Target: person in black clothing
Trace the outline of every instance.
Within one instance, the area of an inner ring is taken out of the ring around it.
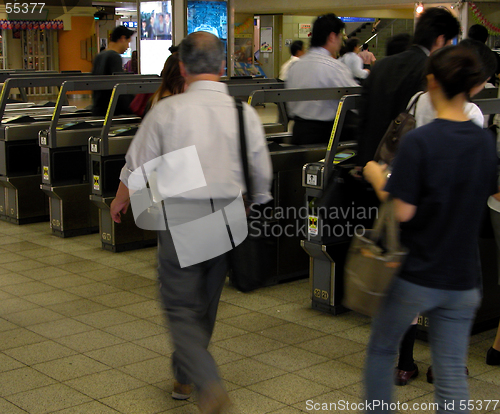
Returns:
[[[373,68],[362,89],[362,101],[360,109],[360,125],[357,164],[360,168],[373,158],[382,137],[393,119],[406,108],[408,101],[414,94],[423,89],[424,71],[424,66],[429,54],[451,42],[459,33],[460,25],[457,19],[448,11],[442,8],[429,8],[422,13],[416,25],[413,45],[406,51],[380,60]]]
[[[367,404],[380,403],[373,412],[388,412],[392,398],[393,364],[399,341],[413,318],[418,314],[425,313],[429,319],[429,341],[431,345],[434,381],[436,388],[437,412],[469,412],[462,404],[469,399],[465,364],[467,356],[470,331],[481,300],[481,273],[478,245],[478,239],[487,198],[497,192],[497,158],[494,141],[490,133],[471,122],[464,110],[470,90],[484,84],[484,71],[475,51],[462,46],[449,46],[435,53],[429,59],[426,76],[429,95],[438,116],[435,120],[406,134],[394,162],[391,176],[385,186],[383,167],[374,161],[369,162],[364,171],[365,177],[379,189],[389,193],[394,199],[395,216],[401,223],[401,242],[409,251],[399,274],[393,280],[374,320],[367,352],[365,375]],[[464,168],[465,158],[471,167]]]
[[[442,8],[429,8],[424,11],[417,22],[412,46],[405,51],[380,60],[374,67],[369,76],[363,84],[358,141],[357,171],[359,172],[366,163],[372,160],[380,141],[392,120],[405,109],[410,99],[416,93],[424,89],[424,67],[429,55],[449,43],[459,33],[460,25],[457,19],[448,11]],[[409,379],[418,375],[418,368],[414,362],[413,355],[413,347],[416,335],[416,326],[408,323],[408,330],[401,343],[401,351],[394,380],[397,385],[406,385]]]
[[[97,55],[93,61],[92,75],[112,75],[116,73],[124,72],[122,60],[121,56],[129,47],[131,37],[135,32],[123,26],[117,26],[112,32],[110,41],[107,49]],[[100,116],[105,115],[110,101],[112,90],[97,90],[93,92],[93,99],[92,114]],[[120,97],[114,114],[130,114],[133,112],[128,108],[133,98],[131,95],[125,95]]]

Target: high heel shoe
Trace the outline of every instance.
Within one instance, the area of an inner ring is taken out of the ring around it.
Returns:
[[[486,360],[486,364],[491,365],[500,365],[500,351],[497,350],[492,347],[491,346],[487,352]]]

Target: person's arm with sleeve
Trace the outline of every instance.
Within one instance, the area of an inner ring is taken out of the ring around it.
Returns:
[[[352,72],[347,65],[343,64],[339,64],[335,69],[327,72],[329,85],[328,87],[359,87],[359,85],[354,78]],[[293,67],[289,70],[293,70]]]
[[[345,56],[346,63],[352,72],[353,76],[356,78],[363,79],[367,78],[369,74],[369,70],[367,70],[363,69],[363,63],[362,59],[356,54],[354,53],[350,53]]]
[[[273,176],[272,164],[262,124],[258,115],[254,108],[244,103],[244,115],[245,131],[247,143],[250,174],[252,179],[253,189],[252,202],[260,204],[264,204],[273,199],[270,192]]]
[[[366,181],[370,183],[375,191],[378,198],[381,202],[385,202],[389,196],[388,192],[384,191],[387,181],[387,164],[380,164],[374,161],[369,161],[364,167],[362,171],[364,177]]]
[[[419,196],[421,182],[421,163],[419,159],[421,152],[413,139],[409,144],[405,144],[406,138],[401,145],[400,149],[394,162],[392,174],[387,182],[386,165],[381,165],[373,161],[368,162],[362,171],[365,178],[373,187],[378,197],[382,202],[386,201],[390,194],[395,200],[395,208],[396,218],[401,222],[409,221],[415,215]]]
[[[141,125],[130,146],[125,157],[126,163],[122,169],[120,176],[120,183],[115,198],[112,202],[110,208],[111,218],[117,223],[121,223],[121,213],[125,214],[130,204],[130,193],[142,189],[137,186],[137,180],[131,181],[131,177],[136,170],[148,162],[158,158],[162,155],[159,128],[154,117],[148,117]],[[142,186],[146,186],[145,181]]]

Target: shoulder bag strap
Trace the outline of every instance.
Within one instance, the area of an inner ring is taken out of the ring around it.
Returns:
[[[417,107],[417,104],[420,97],[424,92],[422,91],[421,90],[412,102],[405,112],[408,113],[414,108],[412,115],[415,115]]]
[[[247,190],[246,197],[247,202],[250,203],[252,202],[253,192],[253,188],[252,181],[250,176],[248,158],[246,140],[244,121],[243,110],[243,105],[241,101],[235,98],[236,107],[238,111],[239,129],[240,153],[242,163],[244,178]]]

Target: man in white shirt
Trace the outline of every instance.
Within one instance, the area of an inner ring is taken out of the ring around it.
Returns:
[[[142,192],[150,196],[139,200],[149,213],[149,198],[154,199],[160,193],[162,199],[158,210],[168,223],[167,230],[158,231],[158,264],[160,289],[175,350],[171,358],[175,381],[172,395],[173,399],[189,399],[192,383],[197,387],[201,414],[214,414],[222,412],[230,403],[218,374],[215,361],[207,350],[213,330],[220,296],[226,278],[227,266],[226,255],[210,256],[190,265],[183,265],[185,253],[202,239],[210,241],[194,253],[204,257],[207,249],[219,248],[220,235],[225,231],[229,242],[227,227],[231,229],[232,242],[236,243],[230,217],[236,213],[243,217],[243,227],[246,228],[245,208],[234,203],[222,205],[221,201],[239,197],[238,192],[246,187],[241,165],[238,112],[225,84],[218,82],[224,70],[224,44],[215,36],[206,32],[194,32],[182,41],[179,48],[180,68],[188,86],[186,92],[161,101],[147,114],[126,155],[126,163],[120,177],[121,183],[111,207],[113,221],[120,223],[120,213],[125,213],[130,203],[129,190],[136,191],[132,196],[132,207],[138,224],[135,197]],[[264,203],[271,199],[272,168],[261,122],[255,110],[244,103],[243,111],[249,167],[253,185],[253,202]],[[216,224],[207,231],[206,217]],[[190,212],[201,213],[199,219],[190,216]],[[183,240],[176,231],[180,228],[184,229]]]
[[[290,68],[286,83],[286,88],[325,88],[358,86],[347,66],[335,59],[342,44],[342,31],[345,25],[334,13],[318,16],[313,25],[310,50]],[[309,101],[289,102],[288,107],[289,114],[295,121],[293,131],[293,144],[306,144],[326,142],[329,140],[339,100],[324,100],[322,101]]]
[[[287,77],[288,71],[293,64],[299,60],[299,58],[305,54],[303,41],[297,40],[292,43],[290,47],[291,56],[290,59],[285,62],[281,67],[279,75],[279,79],[285,81]]]

